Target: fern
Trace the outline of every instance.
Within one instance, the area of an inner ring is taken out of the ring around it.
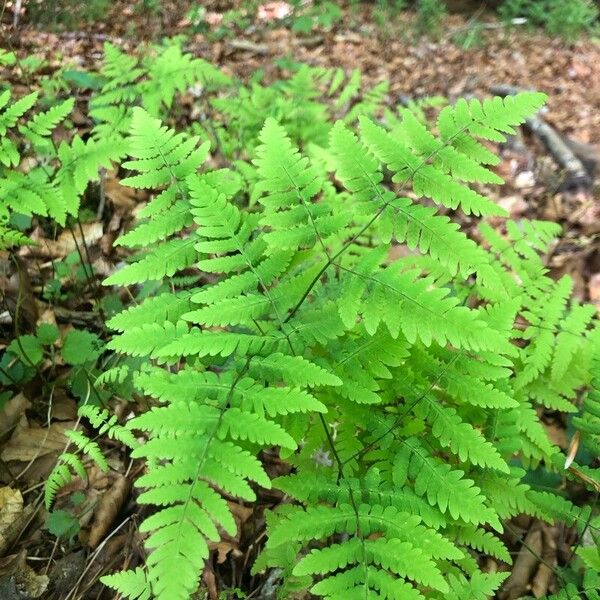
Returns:
[[[470,185],[501,181],[488,167],[498,161],[478,140],[500,141],[543,103],[542,94],[525,94],[506,100],[460,102],[440,112],[437,133],[409,110],[379,126],[367,116],[378,112],[384,86],[359,101],[360,77],[354,74],[344,88],[344,75],[305,68],[279,87],[245,86],[211,102],[241,135],[243,150],[222,130],[177,133],[155,117],[190,80],[150,93],[150,99],[130,111],[125,185],[151,190],[153,197],[140,213],[141,222],[120,240],[121,247],[140,249],[131,262],[105,280],[108,286],[163,281],[158,293],[112,318],[112,350],[135,357],[141,366],[133,375],[136,388],[150,399],[151,408],[113,432],[117,440],[144,440],[131,455],[146,462],[146,471],[136,482],[140,503],[156,507],[141,525],[148,553],[145,569],[109,576],[104,581],[126,596],[168,600],[193,597],[212,544],[236,529],[226,498],[254,502],[264,488],[277,487],[293,499],[268,515],[267,543],[254,569],[281,568],[283,598],[300,589],[325,598],[486,598],[500,586],[505,575],[480,572],[475,553],[511,562],[500,536],[504,520],[522,512],[548,520],[560,518],[581,525],[587,516],[571,503],[533,488],[511,461],[560,471],[561,452],[551,443],[537,413],[538,404],[572,410],[577,390],[589,387],[595,362],[576,358],[597,350],[597,329],[591,308],[571,303],[569,279],[551,282],[540,257],[557,231],[551,224],[506,222],[505,233],[483,224],[483,244],[471,239],[444,209],[460,209],[471,215],[500,215],[502,210]],[[261,463],[260,451],[275,449],[290,464],[291,474],[271,481]],[[236,157],[231,169],[208,170],[208,139],[225,145],[223,155]],[[347,116],[331,126],[317,96],[340,91],[336,108]],[[117,423],[89,408],[88,419],[108,435]],[[391,246],[404,244],[415,253],[394,261],[390,257]],[[121,99],[146,76],[136,72],[135,81],[124,80]],[[130,371],[110,370],[101,381],[117,381]],[[185,268],[184,290],[173,291],[174,278]],[[586,416],[575,422],[595,435],[595,423]],[[150,79],[169,69],[162,59]],[[177,63],[183,54],[177,49],[165,52]],[[594,391],[583,406],[593,415]],[[205,69],[185,57],[185,69]],[[126,60],[110,49],[115,65]],[[298,129],[311,118],[313,128]]]
[[[0,221],[2,222],[0,234],[0,248],[7,248],[14,245],[29,244],[28,238],[8,226],[9,221],[12,213],[27,215],[47,216],[64,226],[68,205],[55,180],[54,168],[44,166],[24,167],[27,154],[34,150],[52,162],[57,158],[51,141],[51,134],[60,122],[66,118],[73,108],[73,100],[68,100],[56,105],[45,112],[33,112],[28,118],[27,114],[37,103],[38,93],[29,94],[9,104],[11,97],[10,91],[6,90],[0,96],[0,188]]]
[[[91,181],[98,181],[100,168],[108,168],[125,154],[122,145],[114,142],[104,143],[89,139],[84,141],[76,134],[70,142],[63,141],[57,148],[51,136],[59,124],[65,120],[73,110],[74,100],[70,99],[57,103],[44,112],[34,112],[26,117],[28,111],[33,110],[38,98],[37,92],[23,97],[5,108],[0,115],[0,172],[0,218],[7,221],[10,213],[47,217],[65,227],[67,216],[77,216],[81,197]],[[2,235],[2,246],[28,243],[26,237],[20,236],[9,230]],[[36,167],[27,167],[25,161],[32,150],[43,160],[36,160]],[[6,91],[0,97],[0,108],[6,105],[10,99],[10,92]]]
[[[108,464],[98,443],[77,429],[65,431],[69,446],[72,446],[75,452],[69,452],[67,448],[59,457],[57,463],[46,481],[44,499],[46,508],[49,509],[53,504],[57,494],[61,489],[72,480],[73,474],[83,479],[87,479],[87,472],[83,460],[85,458],[89,459],[101,470],[105,472],[109,469]],[[116,415],[110,416],[107,410],[91,405],[82,405],[78,411],[79,418],[86,418],[94,429],[98,430],[98,435],[108,434],[110,438],[117,440],[131,449],[137,448],[138,443],[134,436],[124,427],[118,424]]]

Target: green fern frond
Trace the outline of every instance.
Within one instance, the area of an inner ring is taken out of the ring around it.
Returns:
[[[426,196],[438,204],[454,209],[460,206],[462,210],[468,214],[483,215],[505,215],[504,210],[480,194],[455,179],[447,172],[448,166],[439,167],[435,163],[440,152],[450,147],[447,142],[436,142],[435,147],[425,144],[423,140],[411,140],[415,145],[414,149],[408,145],[404,145],[388,132],[366,119],[361,119],[361,135],[371,151],[394,174],[393,181],[401,183],[410,182],[414,193],[419,196]],[[407,111],[405,119],[419,127],[420,132],[423,126]],[[483,176],[475,172],[470,179],[477,181]]]
[[[413,480],[416,493],[427,498],[430,504],[438,506],[442,513],[448,512],[454,519],[460,518],[475,525],[487,523],[499,531],[501,526],[495,511],[486,505],[484,496],[472,480],[464,478],[464,472],[457,470],[453,470],[451,466],[430,455],[416,440],[406,440],[403,447],[396,456],[394,463],[395,483],[403,486],[407,477]]]
[[[162,125],[160,120],[154,118],[137,106],[133,111],[128,150],[134,160],[126,161],[122,166],[140,173],[126,178],[120,183],[131,187],[150,188],[170,183],[174,180],[181,180],[196,170],[204,161],[208,153],[208,144],[197,147],[199,137],[187,137],[182,134],[178,134]]]
[[[11,92],[7,88],[0,96],[0,109],[3,109],[0,115],[0,135],[4,136],[8,129],[14,128],[20,118],[35,105],[38,97],[38,93],[34,92],[20,98],[8,106],[7,105],[11,98]]]
[[[72,111],[74,106],[74,99],[70,98],[52,107],[47,111],[35,114],[27,123],[19,127],[19,131],[33,144],[43,144],[45,137],[49,136],[59,123],[65,119]]]
[[[145,572],[139,567],[134,570],[119,573],[111,575],[106,575],[101,578],[102,583],[111,588],[119,591],[126,598],[133,600],[151,600],[151,589]]]

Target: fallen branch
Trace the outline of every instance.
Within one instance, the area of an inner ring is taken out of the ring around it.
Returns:
[[[525,127],[541,141],[556,163],[565,173],[565,179],[560,187],[561,191],[573,191],[582,189],[590,192],[594,184],[591,173],[577,155],[572,144],[568,143],[565,137],[558,133],[552,126],[533,115],[525,121]],[[494,85],[489,89],[494,95],[505,96],[514,95],[522,91],[515,87],[508,85]]]
[[[239,39],[234,39],[232,40],[226,40],[225,45],[233,51],[244,51],[260,55],[265,55],[269,54],[269,49],[268,45],[255,43],[249,40]]]

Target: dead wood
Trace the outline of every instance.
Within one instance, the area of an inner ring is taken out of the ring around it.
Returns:
[[[525,126],[533,135],[539,139],[556,163],[565,172],[565,177],[560,187],[560,191],[575,191],[580,190],[591,191],[593,184],[593,173],[600,159],[598,155],[592,160],[593,155],[588,146],[586,154],[587,169],[577,153],[582,153],[584,145],[579,142],[567,141],[566,137],[558,132],[549,124],[535,116],[525,120]],[[521,89],[508,85],[494,85],[489,88],[492,93],[503,97],[520,93]]]

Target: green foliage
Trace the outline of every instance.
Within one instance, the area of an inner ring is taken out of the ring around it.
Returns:
[[[342,19],[342,9],[335,3],[327,0],[310,5],[306,7],[302,7],[302,3],[296,3],[300,6],[295,9],[291,19],[293,31],[307,34],[316,29],[320,28],[329,29]]]
[[[62,510],[57,510],[48,514],[47,522],[46,525],[49,532],[56,537],[70,542],[80,531],[80,527],[78,519],[68,511]]]
[[[77,26],[80,21],[89,22],[100,22],[106,19],[106,14],[112,3],[108,0],[88,0],[83,3],[73,0],[31,0],[27,5],[27,17],[34,22],[49,25],[71,27]],[[156,6],[160,5],[160,0],[137,0],[133,3],[137,10],[156,10]]]
[[[124,151],[113,143],[104,143],[91,140],[84,141],[77,135],[69,142],[63,141],[57,148],[51,136],[57,126],[66,119],[73,109],[74,101],[70,99],[57,103],[45,111],[33,111],[38,99],[37,91],[12,102],[10,91],[6,90],[0,96],[0,217],[0,249],[29,243],[27,237],[10,226],[18,215],[48,217],[60,225],[65,226],[67,217],[78,215],[80,201],[90,182],[98,180],[100,167],[110,167],[112,161],[119,158]]]
[[[77,330],[72,330],[64,338],[62,350],[62,357],[67,364],[74,365],[80,365],[90,362],[94,363],[101,353],[102,349],[100,341],[96,335],[87,331]]]
[[[574,42],[582,33],[591,29],[598,20],[599,13],[597,5],[590,0],[568,0],[561,2],[554,2],[550,7],[545,25],[548,32],[552,35],[558,36],[569,42]]]
[[[574,42],[583,33],[592,29],[597,22],[599,14],[596,4],[590,0],[505,0],[498,10],[500,17],[509,24],[515,18],[526,18],[531,25],[543,27],[552,35],[560,37],[569,42]]]
[[[529,486],[511,462],[554,469],[561,452],[550,442],[535,410],[539,405],[572,411],[576,390],[591,384],[591,362],[577,359],[598,346],[593,310],[570,302],[571,281],[548,279],[539,257],[557,232],[552,224],[507,221],[504,235],[482,223],[483,246],[470,239],[438,206],[477,215],[502,215],[501,209],[470,186],[501,181],[489,167],[498,161],[480,140],[500,141],[541,106],[544,96],[530,93],[503,100],[459,102],[440,111],[435,130],[408,108],[378,125],[362,110],[354,114],[347,101],[360,89],[360,79],[300,69],[289,87],[305,82],[303,102],[322,119],[308,144],[295,116],[276,111],[259,126],[261,111],[274,98],[287,108],[286,87],[241,89],[242,103],[219,97],[213,105],[231,117],[230,128],[244,132],[243,150],[252,160],[237,159],[234,169],[208,170],[204,166],[208,150],[201,137],[174,132],[142,108],[134,108],[129,123],[126,185],[155,190],[155,196],[142,211],[139,225],[121,238],[121,245],[141,249],[137,259],[108,278],[106,285],[168,281],[192,267],[209,276],[210,282],[152,296],[109,321],[116,332],[108,348],[141,360],[134,384],[157,404],[127,423],[127,431],[139,431],[148,440],[132,452],[148,466],[136,484],[142,491],[138,501],[158,509],[140,525],[148,536],[146,570],[108,576],[104,582],[131,598],[187,599],[194,592],[211,544],[236,526],[223,494],[253,502],[258,489],[275,486],[295,500],[269,515],[268,542],[254,570],[277,566],[285,575],[280,597],[302,589],[326,598],[488,598],[506,576],[482,573],[469,555],[476,551],[510,563],[510,555],[498,536],[503,520],[522,512],[548,519],[584,520],[574,505]],[[312,100],[323,80],[347,116],[331,126]],[[257,455],[272,446],[293,466],[292,474],[270,481]],[[414,253],[391,262],[390,244],[406,244]],[[118,370],[105,375],[111,381],[123,376]],[[525,330],[516,329],[517,317],[527,323]]]
[[[234,82],[210,65],[183,52],[179,43],[167,42],[139,59],[107,44],[105,62],[90,104],[94,125],[88,138],[75,137],[56,148],[45,142],[70,105],[57,104],[36,119],[34,98],[5,102],[4,125],[22,136],[17,153],[45,152],[48,179],[41,182],[69,201],[51,217],[63,224],[101,168],[118,162],[122,185],[149,191],[150,199],[138,212],[137,224],[117,244],[134,255],[104,281],[107,286],[129,286],[134,304],[108,321],[115,334],[106,345],[92,332],[70,331],[61,342],[59,332],[48,325],[11,343],[2,359],[2,372],[26,382],[46,360],[68,368],[71,393],[80,398],[80,426],[67,434],[69,444],[47,482],[45,504],[52,507],[61,488],[74,477],[86,478],[89,462],[108,467],[99,442],[104,435],[127,447],[145,467],[136,484],[145,519],[140,528],[147,553],[144,567],[104,577],[104,583],[126,598],[171,600],[192,598],[213,544],[237,531],[228,499],[251,503],[273,486],[290,499],[267,514],[267,542],[253,570],[278,569],[282,575],[280,598],[309,593],[326,598],[487,598],[499,588],[506,573],[483,573],[481,555],[511,563],[501,536],[504,522],[517,514],[566,523],[582,534],[594,517],[590,510],[536,485],[527,471],[557,474],[595,491],[599,479],[589,457],[598,451],[599,330],[593,309],[573,301],[571,279],[551,280],[541,259],[560,228],[548,222],[503,220],[504,211],[482,193],[483,186],[502,183],[494,169],[498,159],[485,143],[501,142],[544,103],[543,94],[528,93],[505,99],[461,101],[441,109],[434,124],[425,117],[433,101],[389,108],[385,82],[365,90],[359,74],[287,64],[292,77],[265,86],[259,74],[247,84]],[[587,453],[565,470],[565,455],[550,440],[540,417],[544,410],[569,412]],[[104,408],[111,395],[134,387],[151,407],[122,424]],[[582,546],[572,576],[578,590],[594,584],[595,547]],[[195,123],[180,132],[179,94],[194,96]],[[278,453],[290,474],[271,480],[263,462],[264,454]],[[10,185],[39,183],[9,160],[2,175]],[[51,212],[32,195],[24,207],[39,217]],[[480,232],[464,228],[463,214],[480,221]],[[400,244],[408,249],[399,259],[391,250]]]
[[[87,480],[87,471],[83,460],[88,459],[104,472],[108,471],[108,464],[97,442],[88,437],[78,429],[67,430],[68,446],[60,456],[56,465],[48,477],[45,487],[44,502],[47,509],[51,508],[60,489],[72,480],[74,475]],[[78,411],[79,418],[86,418],[94,429],[98,430],[98,435],[106,434],[111,438],[119,441],[126,446],[133,449],[138,447],[138,442],[129,430],[119,424],[115,416],[110,416],[107,410],[91,405],[82,405]]]
[[[428,35],[433,38],[437,38],[440,35],[442,22],[446,14],[446,7],[442,0],[418,0],[416,8],[415,30],[418,35]]]

